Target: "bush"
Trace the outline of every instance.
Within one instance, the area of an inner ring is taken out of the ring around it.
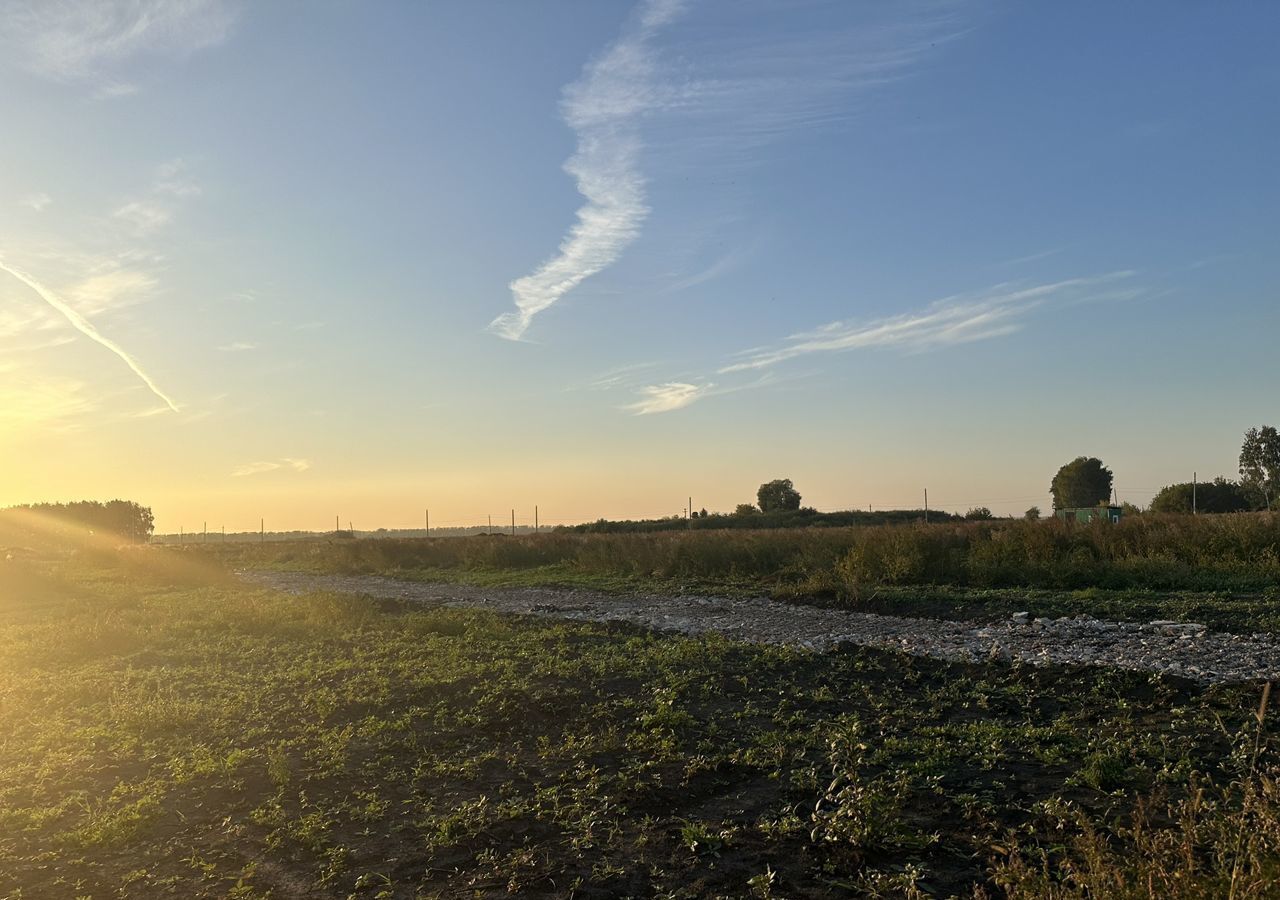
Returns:
[[[1213,516],[1150,515],[1119,521],[1084,524],[1060,521],[995,520],[844,528],[704,528],[701,516],[696,527],[675,531],[581,534],[565,531],[534,536],[359,540],[200,545],[179,552],[211,557],[238,568],[284,564],[331,572],[394,572],[398,570],[521,570],[554,567],[588,575],[753,580],[761,585],[855,593],[860,587],[878,585],[952,585],[965,587],[1074,589],[1089,588],[1264,592],[1280,584],[1280,513],[1242,513]],[[747,522],[770,519],[758,514]]]

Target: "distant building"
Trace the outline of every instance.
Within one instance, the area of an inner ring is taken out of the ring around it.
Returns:
[[[1055,511],[1055,516],[1064,521],[1084,523],[1090,523],[1096,521],[1107,521],[1113,523],[1120,521],[1123,509],[1119,506],[1099,506],[1095,507],[1059,509]]]

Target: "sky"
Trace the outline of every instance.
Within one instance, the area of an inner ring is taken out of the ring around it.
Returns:
[[[1234,473],[1244,430],[1280,420],[1280,221],[1279,8],[1275,4],[928,2],[717,0],[254,4],[229,0],[0,0],[0,504],[123,497],[153,508],[159,531],[330,529],[336,516],[360,529],[455,525],[539,518],[545,523],[682,514],[686,506],[731,511],[765,481],[786,476],[817,509],[892,508],[986,506],[1001,515],[1048,507],[1051,475],[1076,455],[1099,456],[1115,473],[1118,498],[1143,505],[1163,484]]]

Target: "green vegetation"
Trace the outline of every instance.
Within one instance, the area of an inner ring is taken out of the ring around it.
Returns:
[[[924,509],[871,511],[849,510],[823,513],[811,508],[780,510],[764,513],[754,504],[738,504],[733,513],[702,513],[689,519],[678,517],[643,520],[602,520],[571,526],[556,527],[555,532],[611,534],[643,533],[695,530],[716,531],[731,529],[802,529],[923,523],[926,517]],[[928,516],[929,522],[960,521],[962,516],[930,510]]]
[[[1239,470],[1243,488],[1253,499],[1256,506],[1271,510],[1280,494],[1280,434],[1274,426],[1263,426],[1259,428],[1251,428],[1245,434],[1239,458]]]
[[[979,617],[1025,609],[1041,614],[1089,613],[1116,618],[1188,618],[1231,631],[1280,628],[1280,516],[1263,512],[1205,517],[1147,515],[1114,523],[1083,525],[1052,520],[996,520],[923,526],[593,534],[557,533],[526,537],[207,545],[187,548],[185,553],[210,557],[233,568],[286,568],[320,572],[389,574],[418,579],[496,584],[591,586],[606,589],[658,589],[729,594],[767,594],[785,600],[907,614]]]
[[[1245,491],[1240,484],[1220,476],[1212,481],[1197,484],[1190,482],[1168,485],[1156,494],[1150,505],[1150,511],[1157,513],[1229,513],[1246,511],[1252,507]]]
[[[112,551],[100,547],[71,556],[11,559],[0,571],[0,897],[548,896],[803,897],[1266,897],[1280,891],[1280,828],[1275,783],[1278,743],[1258,708],[1257,687],[1202,689],[1184,683],[1113,672],[954,665],[868,650],[820,654],[592,625],[501,619],[485,613],[427,609],[330,594],[293,597],[243,587],[193,553],[161,548]],[[398,548],[405,553],[540,554],[539,541],[462,539]],[[791,534],[682,535],[663,555],[692,553],[688,539],[715,537],[737,555]],[[562,536],[586,553],[644,548],[604,536]],[[328,544],[330,554],[383,552],[393,541]],[[793,537],[834,542],[826,531]],[[657,544],[671,536],[627,536]]]
[[[81,501],[69,503],[43,503],[0,509],[0,537],[7,542],[46,545],[52,542],[61,543],[88,533],[114,536],[117,540],[137,543],[149,540],[155,525],[151,509],[130,501],[116,499],[105,503],[94,501]]]
[[[1108,502],[1111,498],[1114,474],[1097,458],[1080,456],[1060,468],[1053,478],[1050,487],[1054,509],[1085,508]]]
[[[801,496],[792,483],[790,478],[774,480],[760,485],[757,494],[757,505],[763,514],[800,510]]]

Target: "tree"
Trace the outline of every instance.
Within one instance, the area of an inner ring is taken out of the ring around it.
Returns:
[[[965,520],[989,520],[994,517],[990,509],[985,507],[976,507],[968,510],[965,515]]]
[[[38,517],[48,523],[54,523],[65,532],[81,531],[93,534],[109,534],[130,542],[145,542],[149,540],[154,528],[154,519],[151,509],[130,501],[116,499],[105,503],[97,501],[78,501],[67,503],[45,503],[13,508],[5,512],[30,517]]]
[[[1161,489],[1152,500],[1150,508],[1153,513],[1190,513],[1194,511],[1205,513],[1226,513],[1243,511],[1250,508],[1250,499],[1240,484],[1220,476],[1211,482],[1195,484],[1188,482],[1169,485]]]
[[[800,508],[801,496],[795,489],[790,479],[778,479],[762,484],[759,488],[757,494],[757,500],[760,510],[766,513],[797,510]]]
[[[105,504],[104,511],[107,523],[107,529],[130,541],[141,543],[149,540],[154,529],[154,517],[151,509],[133,502],[116,499]]]
[[[1060,468],[1050,484],[1054,509],[1088,508],[1107,502],[1111,496],[1114,474],[1097,458],[1080,456]]]
[[[1031,521],[1039,520],[1041,517],[1041,509],[1037,506],[1031,506],[1024,514],[1024,519]]]
[[[1274,426],[1263,426],[1259,428],[1250,428],[1245,434],[1239,458],[1239,473],[1241,477],[1241,486],[1257,507],[1264,507],[1270,510],[1280,494],[1280,434]]]
[[[751,516],[757,513],[758,511],[754,505],[744,503],[736,505],[734,515],[739,516]]]

